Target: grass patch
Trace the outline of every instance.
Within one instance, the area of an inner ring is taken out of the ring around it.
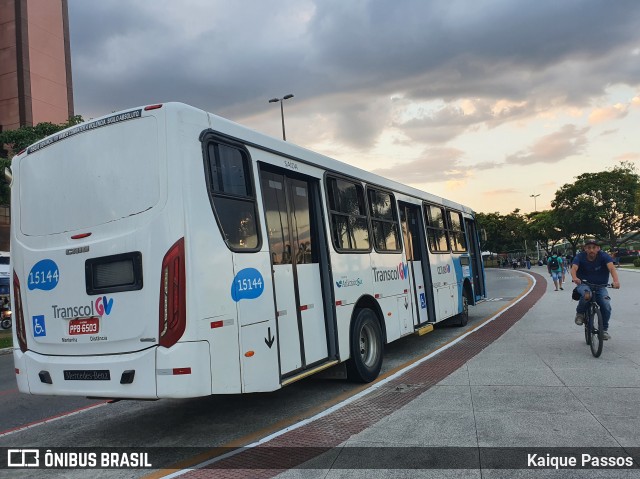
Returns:
[[[10,347],[12,347],[13,343],[12,342],[12,335],[11,330],[0,330],[0,349]]]

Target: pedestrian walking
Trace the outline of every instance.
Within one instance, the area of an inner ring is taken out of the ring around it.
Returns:
[[[558,289],[563,290],[562,284],[564,275],[563,261],[561,256],[556,252],[554,251],[552,255],[549,257],[547,265],[548,271],[552,278],[555,287],[555,291],[558,291]]]

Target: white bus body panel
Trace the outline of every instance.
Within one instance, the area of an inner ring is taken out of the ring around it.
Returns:
[[[209,352],[209,343],[205,341],[198,341],[194,342],[181,342],[176,344],[171,348],[154,348],[156,355],[157,396],[165,398],[179,398],[211,395],[211,366]],[[187,368],[189,372],[183,374],[177,373],[173,370]]]
[[[293,267],[291,264],[273,265],[273,274],[275,286],[275,300],[277,309],[278,335],[279,340],[278,344],[287,345],[280,348],[280,353],[281,373],[286,374],[301,367],[302,363],[301,349],[299,340],[300,336],[300,332],[297,317],[294,285],[292,280],[293,274]]]
[[[298,281],[302,286],[299,291],[302,310],[301,313],[304,338],[305,359],[308,365],[327,358],[328,354],[325,322],[319,264],[301,264],[297,266]]]
[[[241,335],[242,368],[243,386],[242,393],[272,391],[280,388],[280,384],[278,370],[277,345],[273,343],[270,348],[266,339],[271,333],[270,339],[275,337],[275,322],[271,321],[242,326],[240,333]],[[246,352],[254,352],[247,356]]]
[[[226,297],[231,302],[231,287],[242,287],[242,281],[239,277],[244,276],[242,272],[250,269],[259,271],[259,277],[253,273],[253,279],[258,278],[261,283],[258,297],[251,293],[236,302],[237,315],[240,320],[239,337],[240,347],[240,363],[242,382],[242,392],[272,391],[280,387],[278,368],[278,350],[280,343],[277,336],[273,295],[273,286],[270,269],[269,253],[264,251],[250,254],[233,254],[235,278],[228,283],[227,291],[216,299],[220,301]],[[233,354],[231,348],[223,348],[229,355]]]
[[[414,331],[409,326],[412,322],[412,308],[409,277],[409,268],[402,254],[380,254],[373,252],[371,256],[371,273],[373,288],[373,295],[378,301],[384,317],[387,339],[388,343]]]
[[[450,253],[445,253],[441,254],[430,254],[431,271],[435,296],[437,321],[441,321],[458,313],[457,300],[454,301],[458,293],[455,271]]]

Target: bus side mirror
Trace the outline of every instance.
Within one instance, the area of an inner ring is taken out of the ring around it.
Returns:
[[[13,180],[11,169],[9,167],[5,167],[4,172],[4,177],[6,182],[10,185],[12,184],[12,180]]]
[[[482,241],[485,242],[487,241],[487,234],[485,229],[483,228],[481,229],[480,230],[480,236]]]

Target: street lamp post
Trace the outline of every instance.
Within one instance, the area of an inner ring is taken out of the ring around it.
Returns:
[[[541,195],[539,194],[534,194],[530,195],[534,200],[534,212],[537,212],[537,204],[536,199]],[[536,246],[537,258],[538,263],[540,259],[539,248],[539,244],[537,240],[536,242]]]
[[[273,98],[269,100],[269,103],[275,103],[279,102],[281,107],[281,116],[282,126],[283,140],[286,141],[285,124],[284,120],[283,105],[284,100],[286,100],[294,97],[294,95],[292,94],[288,94],[280,98]]]
[[[529,196],[533,198],[534,198],[534,212],[537,212],[537,205],[536,198],[540,196],[540,194],[533,194]]]

